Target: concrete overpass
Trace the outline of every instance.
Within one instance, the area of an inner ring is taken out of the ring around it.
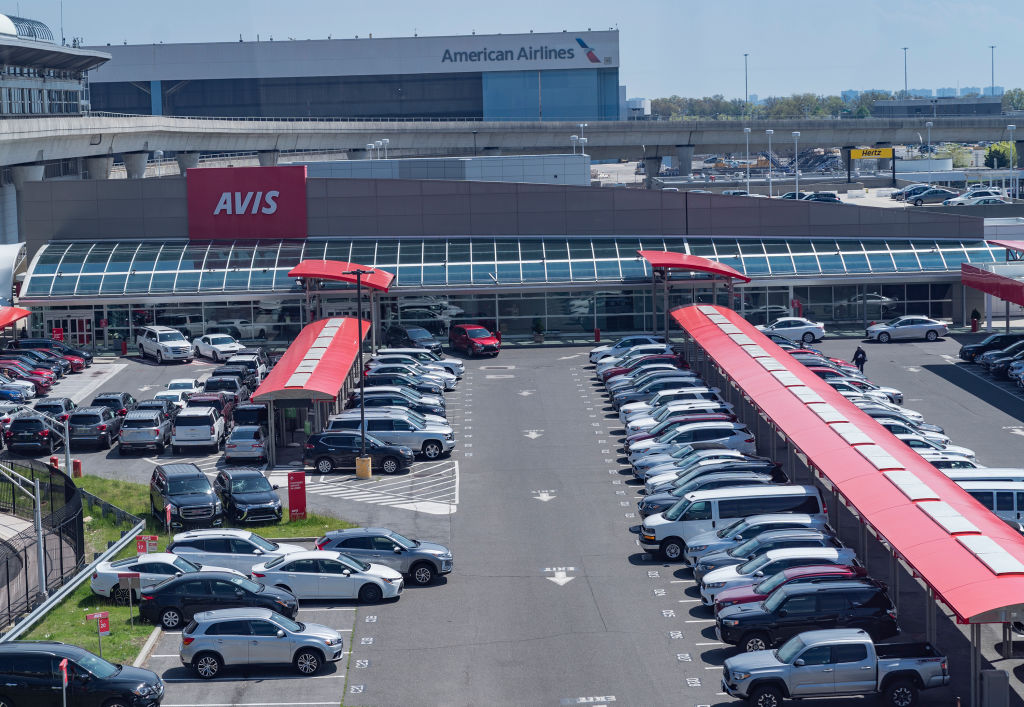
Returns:
[[[576,122],[376,121],[322,119],[233,119],[97,114],[87,116],[49,117],[0,120],[0,166],[23,165],[41,166],[42,162],[67,158],[97,158],[86,162],[92,177],[106,177],[112,155],[124,154],[129,176],[141,176],[147,154],[157,150],[184,152],[182,167],[192,166],[192,154],[215,151],[258,151],[267,154],[264,164],[274,163],[277,150],[346,150],[351,158],[366,158],[365,144],[388,137],[390,157],[470,154],[539,154],[571,150],[569,135],[581,132]],[[648,121],[604,121],[590,123],[585,129],[586,151],[595,159],[650,159],[653,167],[662,156],[678,157],[683,165],[694,153],[741,152],[745,151],[744,127],[750,127],[751,154],[767,148],[766,129],[774,129],[773,148],[785,155],[792,147],[792,131],[800,131],[800,148],[859,146],[917,143],[927,139],[926,120],[932,120],[931,142],[1008,139],[1007,125],[1015,120],[1005,116],[986,117],[865,119]],[[1024,143],[1016,152],[1024,159]],[[34,171],[23,178],[36,179]]]

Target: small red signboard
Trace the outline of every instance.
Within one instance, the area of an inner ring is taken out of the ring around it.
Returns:
[[[171,526],[171,505],[166,505],[165,508],[165,523],[166,523],[165,527],[170,530]]]
[[[109,612],[104,611],[91,614],[87,614],[86,619],[89,620],[96,620],[98,623],[98,631],[99,635],[104,636],[110,635]]]
[[[68,677],[67,673],[68,665],[68,658],[64,658],[59,662],[59,666],[62,676],[62,686],[67,688],[68,682]]]
[[[64,339],[64,329],[60,327],[56,327],[52,329],[52,339],[61,343]]]
[[[144,554],[154,552],[156,551],[157,547],[158,536],[154,535],[136,535],[136,550],[138,554]]]
[[[306,518],[306,475],[304,471],[289,471],[288,476],[288,496],[289,514],[290,520],[300,520]]]

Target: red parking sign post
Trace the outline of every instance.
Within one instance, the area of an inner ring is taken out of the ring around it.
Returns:
[[[98,648],[99,657],[102,658],[102,636],[110,636],[109,612],[104,612],[91,613],[86,615],[86,620],[96,620],[97,624]]]
[[[306,519],[306,475],[304,471],[290,471],[288,474],[288,491],[289,517],[292,521]]]
[[[63,658],[59,663],[62,679],[62,706],[66,707],[67,703],[66,698],[66,688],[68,684],[68,677],[67,672],[68,666],[68,662],[67,658]]]
[[[136,550],[138,554],[145,554],[155,552],[157,548],[158,535],[136,535]]]

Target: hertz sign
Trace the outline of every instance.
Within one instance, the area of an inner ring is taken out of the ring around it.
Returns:
[[[187,170],[187,190],[189,237],[195,240],[226,240],[267,238],[282,239],[301,239],[307,236],[306,166],[281,166],[277,167],[195,168]]]
[[[893,159],[893,148],[860,149],[850,149],[850,159]]]

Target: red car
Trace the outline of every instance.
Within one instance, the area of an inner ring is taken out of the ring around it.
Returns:
[[[495,357],[499,354],[501,345],[500,338],[491,333],[488,329],[478,324],[456,324],[451,326],[449,333],[449,344],[451,349],[463,351],[467,355],[490,355]]]
[[[85,359],[79,356],[71,354],[62,354],[58,351],[54,349],[36,348],[31,349],[41,353],[50,354],[56,357],[62,358],[70,363],[73,372],[79,372],[85,369],[86,365]]]
[[[687,365],[681,365],[678,356],[671,354],[658,354],[656,355],[646,356],[634,362],[628,366],[611,368],[603,372],[600,377],[602,381],[606,381],[615,376],[625,374],[642,367],[658,364],[671,364],[683,368],[687,368]]]
[[[761,602],[780,586],[792,583],[809,583],[864,578],[867,574],[866,568],[857,566],[832,565],[792,567],[781,571],[755,584],[737,586],[723,591],[717,595],[714,610],[716,614],[723,608],[735,604]]]
[[[20,380],[32,383],[35,387],[36,395],[44,395],[52,386],[52,381],[42,376],[38,376],[23,372],[20,368],[17,368],[12,365],[8,365],[0,360],[0,372],[14,380]]]
[[[38,376],[44,378],[52,385],[57,376],[51,369],[38,366],[16,359],[0,359],[0,364],[6,366],[15,368],[25,374]]]

